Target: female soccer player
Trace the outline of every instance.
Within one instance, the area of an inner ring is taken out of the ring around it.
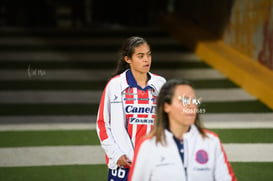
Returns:
[[[151,50],[149,45],[142,37],[129,37],[124,43],[121,49],[121,57],[118,64],[116,72],[112,79],[107,84],[102,95],[97,117],[97,132],[102,146],[105,151],[108,168],[108,180],[127,180],[129,170],[133,156],[135,146],[141,138],[149,133],[154,124],[156,106],[157,96],[161,87],[165,82],[164,78],[149,72],[151,65]]]
[[[134,181],[154,181],[152,180],[163,181],[169,180],[176,181],[226,181],[237,180],[228,161],[219,137],[214,133],[204,129],[197,118],[197,114],[200,110],[197,105],[201,102],[196,98],[194,90],[188,81],[170,80],[162,87],[158,97],[155,125],[151,133],[147,138],[142,140],[136,149],[132,166],[130,171],[129,180]]]

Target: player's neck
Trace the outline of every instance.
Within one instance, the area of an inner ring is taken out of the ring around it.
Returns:
[[[147,73],[138,72],[134,71],[132,71],[132,73],[138,85],[143,88],[147,86],[148,78]]]
[[[182,140],[183,140],[183,136],[187,131],[188,133],[189,127],[190,126],[178,126],[170,125],[170,130],[177,139]]]

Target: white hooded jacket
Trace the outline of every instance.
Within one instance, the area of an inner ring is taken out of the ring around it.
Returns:
[[[166,145],[164,146],[160,143],[155,143],[155,137],[145,139],[141,144],[137,146],[132,167],[130,171],[129,181],[167,181],[165,180],[180,181],[227,181],[236,180],[234,174],[226,156],[219,138],[214,132],[206,131],[207,137],[203,138],[197,129],[196,126],[192,125],[190,131],[184,135],[183,139],[184,143],[184,163],[183,163],[172,133],[165,129],[166,141]]]

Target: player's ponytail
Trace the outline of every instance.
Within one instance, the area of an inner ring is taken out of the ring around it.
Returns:
[[[130,66],[125,60],[124,57],[127,56],[128,58],[132,58],[133,53],[134,55],[135,48],[142,44],[146,43],[148,45],[147,41],[141,37],[133,36],[125,40],[121,48],[120,53],[120,58],[118,60],[117,66],[115,71],[113,75],[111,76],[113,77],[120,74],[131,67]]]

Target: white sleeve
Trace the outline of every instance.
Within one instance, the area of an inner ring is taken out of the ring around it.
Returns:
[[[97,121],[96,130],[102,146],[105,151],[106,154],[109,159],[110,165],[108,164],[109,167],[113,169],[116,167],[117,160],[124,154],[120,149],[114,139],[111,130],[110,121],[111,123],[111,118],[110,111],[111,113],[110,106],[110,101],[109,94],[110,92],[109,83],[108,83],[101,97],[99,108],[97,116]]]
[[[236,179],[230,164],[228,161],[227,157],[222,144],[219,138],[217,138],[216,147],[215,167],[215,172],[214,177],[215,175],[215,181],[227,181],[236,180]]]

